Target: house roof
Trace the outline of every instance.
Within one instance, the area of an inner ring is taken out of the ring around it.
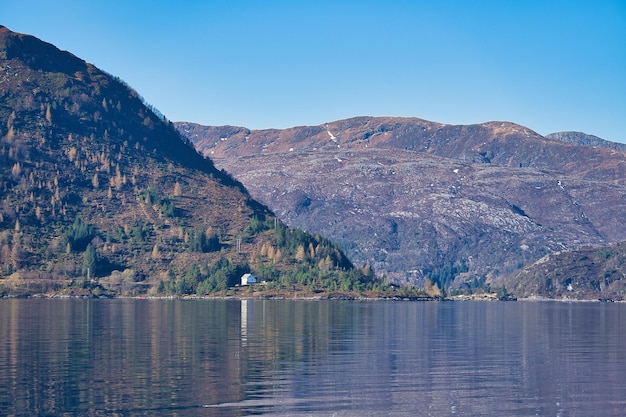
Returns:
[[[256,279],[253,274],[247,273],[243,275],[242,276],[241,278],[242,282],[256,282]]]

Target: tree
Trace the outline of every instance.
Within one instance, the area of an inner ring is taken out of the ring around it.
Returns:
[[[136,243],[146,243],[150,229],[148,225],[145,225],[139,222],[136,222],[133,227],[130,233],[131,239]]]
[[[12,247],[11,254],[11,262],[14,270],[18,270],[20,268],[23,257],[23,252],[20,240],[21,234],[16,232],[13,237]]]
[[[426,279],[425,282],[425,286],[424,284],[426,294],[430,296],[430,297],[437,298],[442,296],[442,292],[436,282],[434,284],[430,279]]]
[[[326,272],[332,269],[333,265],[331,257],[329,255],[323,259],[319,261],[318,266],[320,270]]]
[[[73,161],[77,159],[77,149],[74,147],[70,147],[70,148],[67,153],[70,162],[75,162]]]
[[[218,236],[214,233],[207,237],[207,234],[202,230],[193,230],[189,237],[189,251],[193,252],[204,253],[212,252],[220,250],[220,245]]]
[[[94,227],[84,222],[80,217],[77,217],[74,222],[65,233],[65,238],[71,249],[73,251],[79,252],[87,248],[87,246],[95,236],[95,232]]]
[[[206,238],[204,231],[193,230],[190,235],[189,242],[189,250],[192,252],[197,252],[201,253],[205,252]]]
[[[12,175],[17,177],[18,176],[20,175],[22,170],[21,166],[22,165],[18,162],[14,164],[11,171]]]
[[[177,197],[182,195],[182,188],[181,184],[177,181],[174,186],[174,196]]]
[[[98,261],[98,256],[95,248],[90,242],[87,247],[83,255],[83,272],[87,277],[95,275]]]
[[[159,259],[160,257],[160,253],[158,243],[154,243],[156,244],[153,247],[153,249],[151,255],[152,259]]]
[[[219,238],[216,233],[211,233],[213,234],[208,235],[206,242],[205,248],[207,252],[214,252],[220,250],[221,244],[220,246]]]
[[[295,259],[300,262],[303,262],[306,258],[306,256],[304,247],[305,246],[299,245],[296,252]]]

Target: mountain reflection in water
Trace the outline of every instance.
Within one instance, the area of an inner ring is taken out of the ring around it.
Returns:
[[[28,299],[0,301],[0,410],[9,415],[199,415],[203,416],[270,415],[387,416],[391,415],[584,416],[621,416],[626,406],[625,304],[532,302],[408,302],[362,301],[210,300],[144,300]]]

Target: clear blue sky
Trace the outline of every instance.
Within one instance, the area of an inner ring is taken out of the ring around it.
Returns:
[[[541,134],[567,130],[581,131],[614,141],[626,142],[626,0],[512,1],[365,1],[273,1],[204,1],[116,0],[100,1],[0,0],[0,23],[12,30],[31,34],[72,53],[125,80],[172,121],[189,121],[210,125],[237,125],[252,128],[282,128],[300,125],[314,125],[354,116],[413,116],[448,124],[466,124],[503,119],[527,126]]]

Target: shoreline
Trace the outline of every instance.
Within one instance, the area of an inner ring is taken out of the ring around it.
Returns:
[[[185,296],[171,295],[104,295],[68,294],[57,293],[51,294],[9,295],[0,296],[0,300],[5,299],[83,299],[106,300],[124,299],[145,300],[181,300],[185,301],[204,300],[267,300],[290,301],[389,301],[412,302],[446,302],[450,301],[457,302],[471,301],[478,302],[554,302],[577,303],[625,303],[625,300],[619,300],[603,298],[593,299],[552,298],[535,296],[519,298],[500,299],[496,297],[482,294],[478,295],[471,295],[455,296],[444,298],[436,298],[425,296],[421,297],[415,296],[410,297],[398,296],[368,296],[352,294],[327,294],[313,295],[265,294],[251,295],[247,294],[211,295],[200,296],[194,295]]]

